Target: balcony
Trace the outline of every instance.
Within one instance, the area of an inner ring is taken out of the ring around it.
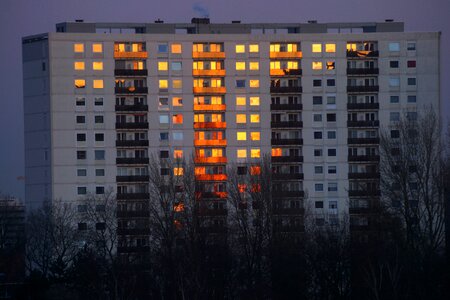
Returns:
[[[116,181],[119,182],[148,182],[149,180],[149,176],[147,175],[130,175],[126,176],[116,176]]]
[[[270,105],[270,109],[274,111],[279,110],[285,111],[302,110],[303,108],[302,104],[300,103],[296,103],[294,104],[272,104]]]
[[[303,156],[274,156],[272,157],[271,158],[271,162],[274,163],[298,163],[303,162]]]
[[[304,174],[302,173],[284,173],[286,174],[280,173],[273,173],[272,176],[272,180],[303,180],[304,178]]]
[[[279,122],[271,122],[271,128],[299,128],[303,127],[303,122],[301,121],[281,121]]]
[[[304,208],[275,208],[273,211],[274,214],[279,215],[303,215],[305,211]]]
[[[148,94],[148,87],[115,87],[115,93],[118,94]]]
[[[376,196],[377,197],[381,195],[381,194],[380,190],[372,189],[370,190],[349,190],[348,192],[350,197],[372,197]]]
[[[195,175],[195,179],[199,181],[226,181],[227,179],[227,175],[225,174],[197,174],[199,175]]]
[[[375,93],[379,91],[379,86],[347,86],[347,92],[350,93]]]
[[[203,157],[201,158],[194,158],[194,163],[199,164],[223,164],[227,163],[227,157]]]
[[[271,139],[271,145],[303,145],[303,139]]]
[[[378,75],[379,73],[379,69],[377,68],[347,68],[347,75]]]
[[[227,144],[227,140],[225,139],[220,140],[216,139],[214,140],[194,140],[194,146],[226,146]]]
[[[380,140],[379,138],[348,138],[348,144],[379,144]]]
[[[297,93],[302,93],[302,88],[301,86],[291,87],[277,87],[271,86],[270,89],[270,93],[282,94]]]
[[[135,104],[131,105],[115,105],[115,110],[118,111],[128,111],[132,112],[139,111],[143,111],[147,112],[148,110],[148,105],[138,104]]]
[[[226,57],[225,52],[192,52],[192,58],[197,59],[195,58],[204,59],[223,59]]]
[[[201,199],[208,199],[219,198],[223,199],[228,197],[228,193],[226,192],[196,192],[196,196]]]
[[[117,59],[134,59],[132,58],[147,59],[148,57],[148,52],[144,51],[136,52],[130,52],[132,51],[127,52],[123,52],[115,51],[114,54],[114,58]]]
[[[226,92],[226,88],[224,87],[193,87],[193,93],[196,94],[225,94]]]
[[[225,111],[226,109],[226,105],[224,104],[194,104],[194,111]]]
[[[227,214],[227,210],[225,209],[199,209],[198,214],[200,216],[226,216]]]
[[[148,164],[149,162],[149,158],[116,158],[116,164]]]
[[[149,193],[117,193],[117,199],[120,200],[138,200],[140,199],[145,200],[149,199]]]
[[[116,123],[116,129],[148,129],[149,127],[149,126],[148,122],[137,122],[135,123]]]
[[[366,172],[362,173],[348,173],[348,178],[351,179],[379,179],[380,177],[380,173],[376,172]]]
[[[270,76],[297,76],[302,75],[302,69],[271,69],[270,72]]]
[[[194,129],[207,129],[222,128],[226,128],[226,122],[194,122]]]
[[[380,160],[380,156],[378,155],[359,155],[357,156],[351,155],[348,156],[348,161],[351,162],[366,162],[364,161],[371,162],[377,162]]]
[[[272,196],[275,198],[294,197],[304,197],[304,191],[272,191]]]
[[[149,146],[149,141],[147,140],[117,140],[116,142],[116,146],[119,147],[144,147]]]
[[[379,103],[348,103],[347,105],[347,109],[352,110],[364,110],[379,109]]]
[[[347,50],[347,58],[369,58],[378,57],[379,55],[379,51],[375,51],[359,50]]]
[[[126,69],[115,69],[114,72],[115,76],[147,76],[148,74],[148,70],[144,70]]]
[[[379,127],[379,120],[364,120],[360,121],[347,121],[347,126],[350,127]]]
[[[117,217],[120,218],[148,218],[149,216],[149,212],[145,210],[139,211],[117,211]],[[144,199],[148,199],[148,197],[146,198],[141,198]]]
[[[279,59],[283,59],[298,58],[302,58],[302,52],[300,51],[296,51],[294,52],[270,52],[270,58]]]
[[[226,71],[225,69],[222,69],[218,70],[193,70],[192,73],[193,76],[223,76],[221,77],[226,76]]]

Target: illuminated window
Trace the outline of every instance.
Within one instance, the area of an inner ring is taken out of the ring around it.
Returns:
[[[315,53],[321,53],[322,51],[322,44],[312,44],[312,52]]]
[[[174,167],[174,176],[182,176],[184,173],[184,169],[181,167]]]
[[[333,61],[330,61],[326,62],[326,69],[329,70],[334,70],[335,68],[335,62]]]
[[[245,124],[246,122],[246,115],[244,114],[236,114],[236,123],[239,124]]]
[[[236,45],[236,53],[245,53],[245,45],[241,44],[237,44],[239,45]]]
[[[251,149],[251,158],[260,158],[261,152],[260,154],[260,149],[258,148],[255,148]]]
[[[102,44],[96,43],[95,42],[92,46],[92,49],[93,53],[99,53],[103,52],[103,49]]]
[[[77,70],[85,70],[85,64],[84,62],[76,61],[78,62],[74,62],[74,69]]]
[[[171,52],[174,54],[178,54],[182,53],[182,45],[180,44],[172,44],[171,47]]]
[[[103,70],[103,62],[93,62],[92,66],[93,70]]]
[[[183,115],[181,114],[174,114],[172,118],[173,123],[176,124],[182,124],[183,122]]]
[[[249,80],[249,86],[252,88],[259,88],[259,80],[251,80],[253,79]]]
[[[250,166],[250,175],[260,175],[261,173],[261,167],[259,166]]]
[[[172,87],[175,89],[181,89],[182,87],[182,80],[180,79],[173,79],[172,82]]]
[[[252,70],[259,70],[259,62],[250,62],[249,65],[249,69]]]
[[[175,106],[183,106],[183,102],[181,97],[173,97],[172,100],[172,105]]]
[[[247,140],[247,133],[245,132],[237,132],[237,140],[239,141],[243,141]]]
[[[312,63],[312,69],[315,70],[322,70],[322,62],[314,61]]]
[[[259,141],[260,139],[260,132],[251,132],[250,135],[250,139],[253,141]]]
[[[258,53],[259,51],[259,45],[257,44],[250,44],[249,47],[249,52],[252,53]]]
[[[183,150],[174,150],[174,157],[175,159],[179,159],[183,158]]]
[[[250,106],[259,106],[260,104],[260,97],[256,96],[252,97],[250,97]]]
[[[325,52],[328,53],[335,53],[336,51],[336,44],[325,44]]]
[[[258,114],[251,114],[250,117],[250,122],[253,123],[259,123],[260,121],[260,115]]]
[[[247,188],[246,184],[239,183],[238,185],[238,189],[240,193],[242,193],[246,192],[246,188]]]
[[[288,69],[296,69],[294,70],[298,69],[298,62],[296,61],[288,61],[286,66],[287,66]]]
[[[74,52],[77,53],[83,53],[84,51],[84,44],[78,43],[76,44],[74,44]]]
[[[168,69],[168,62],[166,61],[162,61],[158,62],[158,70],[161,71],[167,71]]]
[[[96,89],[100,89],[104,88],[104,83],[102,79],[95,79],[97,80],[93,80],[93,88]]]
[[[272,148],[271,155],[274,157],[278,157],[282,156],[282,148]]]
[[[270,69],[273,70],[281,69],[281,62],[279,61],[271,61],[270,64]]]
[[[245,106],[246,104],[246,97],[238,97],[240,96],[236,97],[236,105],[239,106]]]
[[[168,80],[164,79],[160,79],[159,82],[159,89],[168,89]]]
[[[246,158],[247,156],[247,150],[245,149],[238,149],[237,152],[237,157],[240,158]]]
[[[86,84],[85,80],[83,79],[75,79],[74,84],[76,88],[85,88]]]
[[[236,62],[236,70],[245,70],[245,62]]]

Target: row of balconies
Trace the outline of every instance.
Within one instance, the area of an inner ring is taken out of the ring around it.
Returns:
[[[148,182],[149,180],[149,175],[128,175],[124,176],[116,176],[116,182]]]
[[[136,158],[116,158],[116,164],[148,164],[149,162],[149,158],[138,158],[134,157]]]
[[[134,104],[130,105],[115,105],[115,110],[118,111],[128,111],[132,112],[139,111],[148,111],[148,105],[140,104]]]
[[[348,103],[347,105],[347,109],[352,110],[358,110],[375,109],[379,109],[379,103]]]
[[[303,162],[303,156],[272,156],[271,158],[271,162],[274,163],[294,163]]]
[[[379,127],[379,120],[361,120],[357,121],[347,121],[347,126],[350,127]]]
[[[271,139],[271,145],[303,145],[303,139],[299,138],[301,139]]]
[[[348,138],[347,144],[378,144],[380,143],[380,139],[378,138]]]
[[[149,141],[147,140],[116,140],[116,146],[119,147],[145,147],[149,146]]]
[[[274,111],[277,110],[284,110],[282,111],[291,110],[302,110],[303,108],[302,104],[301,103],[297,103],[295,104],[272,104],[270,105],[270,109]]]
[[[348,178],[351,179],[379,179],[380,177],[380,173],[378,172],[360,172],[356,173],[348,173]]]
[[[303,122],[301,121],[281,121],[273,122],[272,120],[271,124],[271,128],[299,128],[303,127]]]
[[[148,129],[149,127],[149,123],[147,122],[135,122],[131,123],[131,122],[129,123],[116,123],[116,129]]]
[[[378,155],[349,155],[348,157],[348,161],[351,162],[361,162],[370,161],[374,161],[376,162],[380,160],[380,156]]]
[[[272,173],[272,180],[303,180],[304,178],[304,174],[302,173]]]

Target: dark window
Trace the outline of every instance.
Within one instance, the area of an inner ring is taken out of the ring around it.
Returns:
[[[327,79],[327,86],[335,86],[335,79]]]
[[[105,170],[103,169],[96,169],[95,172],[95,176],[105,176]]]
[[[239,175],[243,175],[247,174],[247,167],[243,166],[239,166],[241,167],[237,167],[237,174]]]
[[[160,153],[160,158],[168,158],[169,156],[169,151],[167,150],[161,150]]]
[[[315,157],[319,157],[322,156],[322,149],[314,149],[314,155]]]
[[[77,159],[86,159],[86,151],[77,151]]]
[[[398,68],[399,66],[399,61],[390,61],[390,68]]]
[[[87,205],[78,205],[77,209],[78,207],[78,212],[86,212],[87,210]]]
[[[334,149],[328,149],[328,156],[336,156],[336,149],[332,148]]]
[[[105,192],[105,188],[103,187],[98,186],[97,188],[96,186],[96,194],[104,194]]]
[[[86,134],[80,133],[78,133],[77,136],[77,141],[81,142],[86,141]]]
[[[408,85],[413,86],[411,85],[416,85],[416,78],[408,78],[407,81]]]
[[[407,102],[410,103],[416,103],[416,96],[414,95],[408,95],[407,98]]]
[[[77,187],[77,194],[80,195],[86,195],[87,193],[87,188],[85,187]]]
[[[76,116],[76,123],[80,124],[84,124],[85,122],[85,116]]]
[[[321,87],[322,85],[322,80],[320,79],[314,79],[313,82],[313,86],[316,87]]]
[[[315,131],[314,134],[314,139],[322,139],[322,132],[320,131]]]
[[[101,115],[96,115],[94,118],[95,123],[97,124],[104,123],[104,117]]]
[[[83,231],[87,230],[87,223],[78,223],[78,230]]]
[[[332,113],[333,114],[327,114],[327,122],[336,122],[336,114]]]
[[[160,170],[160,174],[163,175],[169,175],[169,168],[161,168]]]
[[[390,103],[399,103],[399,96],[390,96]]]
[[[322,103],[322,96],[313,96],[313,105],[321,105]]]
[[[106,228],[106,224],[103,222],[99,223],[96,223],[96,230],[105,230]]]
[[[77,172],[77,176],[87,176],[87,170],[85,169],[78,169]]]
[[[104,141],[104,134],[102,133],[96,133],[95,136],[95,141]]]
[[[239,88],[245,88],[245,80],[236,80],[236,87]]]
[[[327,138],[330,139],[336,139],[336,131],[328,131],[327,134]]]
[[[323,208],[323,201],[316,201],[315,204],[315,208]]]
[[[416,68],[416,61],[414,60],[409,60],[411,61],[407,61],[407,67],[410,68]]]
[[[398,138],[400,137],[400,133],[399,130],[391,130],[391,138]]]
[[[167,132],[161,132],[160,135],[160,140],[168,140],[169,138],[169,133]]]
[[[94,150],[94,154],[95,160],[105,160],[105,150]]]

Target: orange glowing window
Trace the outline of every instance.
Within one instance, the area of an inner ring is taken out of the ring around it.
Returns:
[[[312,52],[315,53],[321,53],[322,51],[322,44],[312,44]]]
[[[246,188],[247,188],[246,184],[238,183],[238,189],[240,193],[244,193],[246,192]]]
[[[84,51],[84,44],[80,43],[76,43],[75,45],[74,43],[74,52],[77,53],[83,53]]]
[[[206,174],[206,167],[195,167],[194,171],[195,175],[201,175]]]
[[[253,141],[259,141],[260,139],[260,132],[251,132],[250,135],[250,139]]]
[[[76,61],[75,63],[74,61],[74,69],[77,70],[85,70],[85,63],[80,61]]]
[[[259,106],[260,104],[260,97],[258,96],[253,96],[255,97],[250,97],[250,106]]]
[[[259,70],[259,62],[250,62],[249,65],[249,69],[252,70]]]
[[[183,167],[174,167],[174,176],[182,176],[184,174],[184,170]]]
[[[160,79],[162,80],[159,80],[159,89],[168,89],[168,80],[164,79]]]
[[[245,106],[246,104],[246,97],[238,96],[236,98],[236,105],[239,106]]]
[[[259,80],[251,79],[250,81],[249,79],[249,84],[250,88],[259,88],[259,82],[260,84]]]
[[[183,115],[181,114],[175,114],[172,116],[172,120],[173,124],[183,124]]]
[[[178,54],[182,53],[182,45],[180,44],[172,44],[171,47],[171,52],[174,54]]]
[[[259,51],[259,45],[257,44],[250,44],[249,47],[249,52],[252,53],[258,53]]]
[[[322,70],[322,62],[318,61],[313,61],[312,64],[312,69],[315,70]]]
[[[175,159],[179,159],[183,158],[183,150],[174,150],[174,157]]]
[[[276,70],[281,69],[281,62],[279,61],[271,61],[270,64],[270,70]]]
[[[245,53],[245,45],[241,44],[237,44],[239,45],[236,45],[235,50],[236,48],[236,53]]]
[[[85,88],[86,86],[86,81],[83,79],[75,79],[74,84],[76,88]]]
[[[236,62],[235,66],[236,68],[236,70],[245,70],[246,68],[245,62]]]
[[[250,166],[250,174],[253,175],[260,175],[261,173],[261,167],[259,166]]]
[[[336,51],[336,44],[332,43],[334,44],[325,44],[325,52],[328,53],[335,53]]]
[[[282,148],[272,148],[271,155],[272,153],[272,157],[278,157],[282,156]]]
[[[182,223],[178,220],[174,220],[174,225],[176,229],[181,229],[183,227]]]
[[[260,121],[260,115],[258,114],[251,114],[250,117],[250,122],[253,123],[259,123]]]
[[[103,89],[104,87],[104,83],[102,79],[95,79],[97,80],[93,80],[93,88],[96,89]]]
[[[176,212],[180,212],[184,211],[184,204],[182,203],[177,203],[179,204],[174,204],[174,211]]]
[[[329,70],[334,70],[335,68],[335,62],[333,61],[327,61],[326,64],[326,69]]]
[[[288,61],[287,64],[287,68],[293,70],[291,69],[296,70],[298,69],[298,62],[296,61]]]
[[[239,124],[245,124],[246,122],[246,115],[244,114],[236,114],[236,123]]]
[[[93,70],[103,70],[103,62],[99,61],[101,62],[98,61],[97,62],[93,62],[92,65]]]
[[[270,47],[270,52],[280,52],[280,44],[271,44]]]
[[[159,62],[158,63],[158,71],[167,71],[168,69],[168,62],[166,61],[161,61]]]
[[[243,141],[247,140],[247,133],[245,132],[237,132],[237,140],[239,141]]]
[[[94,43],[93,45],[92,43],[92,49],[93,53],[99,53],[103,52],[103,49],[102,44],[98,43]]]
[[[237,152],[237,157],[240,158],[247,158],[247,150],[245,149],[238,149]]]
[[[181,97],[173,97],[172,100],[172,105],[175,106],[183,106],[183,102]]]
[[[214,148],[212,149],[211,150],[211,156],[214,157],[223,157],[223,149],[219,148]]]
[[[261,192],[261,185],[259,184],[252,184],[251,192],[257,193],[255,192]]]
[[[180,79],[173,79],[172,82],[172,88],[175,89],[181,89],[182,87],[182,80]]]
[[[260,149],[258,148],[255,148],[251,149],[251,158],[260,158],[261,152],[260,154]]]
[[[355,43],[348,43],[346,46],[347,51],[356,51],[357,49],[357,44]]]

